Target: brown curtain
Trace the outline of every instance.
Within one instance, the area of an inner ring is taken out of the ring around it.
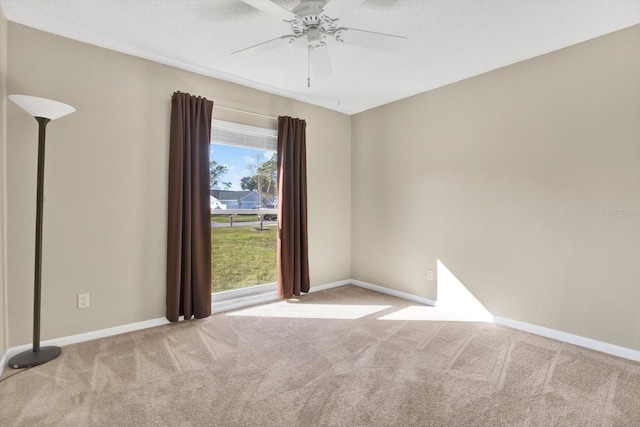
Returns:
[[[303,292],[309,292],[310,285],[308,261],[306,159],[306,124],[304,120],[287,117],[278,117],[278,154],[277,158],[278,168],[278,228],[279,232],[277,246],[277,293],[280,298],[290,298]]]
[[[209,186],[209,148],[213,102],[201,97],[192,96],[185,93],[175,92],[172,99],[170,138],[168,199],[168,230],[166,316],[169,321],[176,322],[181,314],[186,319],[208,317],[211,313],[211,250]]]

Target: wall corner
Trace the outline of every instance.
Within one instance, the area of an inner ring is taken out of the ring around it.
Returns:
[[[6,160],[7,110],[8,62],[8,22],[1,8],[0,9],[0,357],[6,352],[9,346],[8,339],[8,317],[6,255],[7,240],[6,211]]]

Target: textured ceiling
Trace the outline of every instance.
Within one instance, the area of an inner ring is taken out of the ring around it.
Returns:
[[[362,111],[609,33],[640,22],[640,0],[611,0],[595,1],[567,0],[489,1],[368,0],[349,15],[340,19],[341,26],[406,36],[409,40],[400,51],[392,53],[343,44],[330,40],[328,44],[334,75],[320,79],[312,78],[311,87],[307,88],[307,49],[302,41],[256,56],[231,56],[232,52],[291,32],[288,25],[238,0],[161,0],[0,0],[0,4],[8,20],[59,35],[318,105],[349,114]],[[274,0],[280,5],[290,10],[299,3],[295,0]]]

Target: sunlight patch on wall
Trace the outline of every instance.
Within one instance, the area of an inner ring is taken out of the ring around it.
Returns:
[[[390,308],[392,306],[386,305],[352,305],[330,304],[314,304],[298,303],[300,300],[294,300],[285,301],[254,307],[226,314],[230,316],[271,317],[278,318],[299,318],[322,319],[334,319],[355,320]]]
[[[493,316],[484,306],[458,279],[442,262],[439,258],[437,261],[437,307],[441,309],[469,317],[471,317],[478,321],[484,321],[493,322]]]

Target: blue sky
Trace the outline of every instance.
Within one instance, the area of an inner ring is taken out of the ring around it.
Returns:
[[[270,159],[271,152],[255,149],[218,144],[210,144],[210,160],[214,160],[219,164],[224,164],[229,168],[229,172],[221,178],[221,182],[231,182],[230,190],[241,190],[240,182],[243,177],[251,175],[247,165],[255,164],[257,154],[264,161]]]

